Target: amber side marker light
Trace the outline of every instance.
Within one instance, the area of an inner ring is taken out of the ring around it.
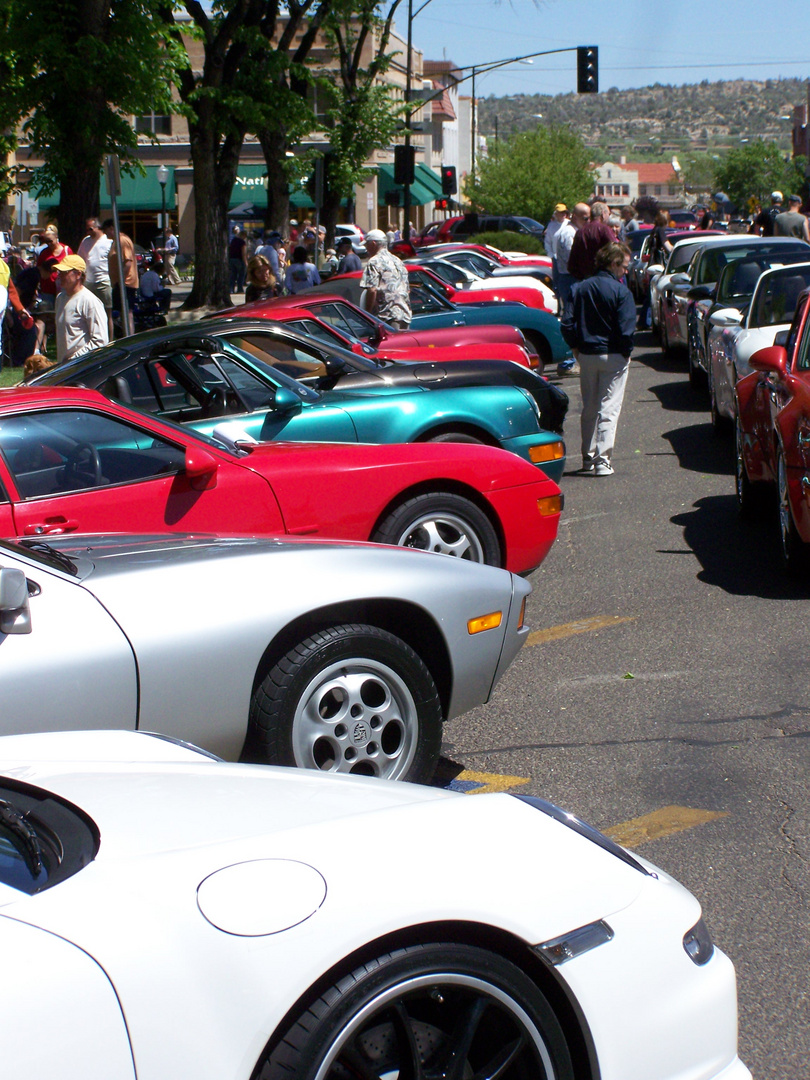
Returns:
[[[469,635],[471,635],[500,626],[502,619],[502,612],[498,611],[468,620],[467,626]]]
[[[544,497],[537,500],[537,508],[541,516],[547,516],[561,513],[563,508],[563,494]]]
[[[529,460],[535,464],[543,462],[559,460],[565,456],[565,451],[564,444],[560,441],[534,446],[529,448]]]
[[[517,628],[518,630],[522,629],[525,623],[526,609],[526,604],[527,598],[524,596],[521,606],[518,620],[518,624]]]

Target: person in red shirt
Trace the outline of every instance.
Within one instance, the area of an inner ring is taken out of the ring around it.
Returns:
[[[579,229],[573,241],[568,262],[568,271],[575,279],[580,281],[592,276],[596,272],[595,259],[597,251],[607,243],[616,243],[616,237],[612,229],[608,226],[609,208],[604,202],[597,201],[592,204],[590,220]]]
[[[36,264],[40,274],[40,296],[45,306],[53,308],[57,292],[59,291],[58,274],[54,267],[61,259],[68,255],[73,254],[71,248],[59,242],[57,228],[50,223],[46,228],[40,231],[40,240],[46,245],[38,255]]]

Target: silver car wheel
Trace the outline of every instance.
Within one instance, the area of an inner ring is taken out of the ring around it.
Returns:
[[[306,686],[294,714],[292,736],[292,746],[296,766],[330,772],[352,773],[394,780],[403,777],[409,769],[416,751],[419,727],[417,706],[407,685],[392,668],[378,661],[358,657],[339,661],[324,669]]]
[[[409,525],[396,541],[397,545],[440,553],[480,563],[486,562],[482,544],[478,536],[464,519],[452,514],[426,513]]]

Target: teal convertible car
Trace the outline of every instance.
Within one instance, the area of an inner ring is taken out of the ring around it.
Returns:
[[[479,442],[503,448],[542,468],[550,478],[559,481],[565,465],[565,447],[560,434],[567,401],[560,391],[530,370],[508,361],[455,361],[449,364],[376,362],[335,347],[328,347],[266,320],[234,319],[157,329],[125,339],[54,368],[35,381],[38,385],[67,384],[97,389],[113,398],[143,411],[188,424],[206,434],[229,429],[233,439],[390,443],[425,441]]]

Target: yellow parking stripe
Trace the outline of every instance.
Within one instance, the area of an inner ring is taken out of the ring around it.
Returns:
[[[632,848],[646,842],[662,838],[728,815],[728,813],[671,805],[604,830],[607,835],[622,846]]]
[[[530,778],[497,774],[491,774],[467,770],[463,770],[450,784],[450,788],[470,793],[501,792],[513,787],[523,785],[530,782]]]
[[[530,646],[562,639],[578,634],[605,628],[635,620],[636,617],[603,616],[592,617],[530,633],[525,644]]]

